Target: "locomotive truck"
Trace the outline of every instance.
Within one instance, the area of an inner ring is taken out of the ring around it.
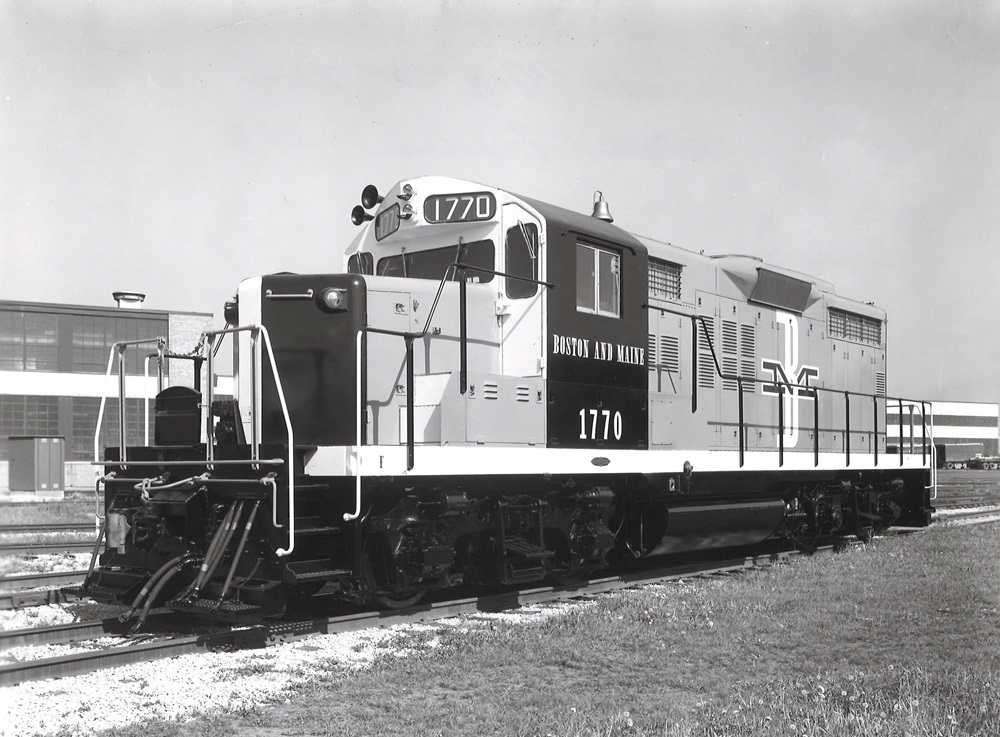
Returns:
[[[220,620],[246,622],[279,616],[303,600],[339,600],[398,608],[414,604],[429,591],[462,585],[499,586],[578,579],[606,567],[696,551],[749,546],[776,538],[797,547],[836,537],[866,537],[891,526],[927,526],[932,512],[932,440],[925,425],[919,447],[886,452],[886,409],[915,403],[887,395],[886,316],[880,308],[840,296],[830,283],[744,255],[706,256],[615,227],[602,196],[590,216],[466,180],[429,176],[402,180],[383,195],[369,185],[351,217],[360,230],[344,254],[343,270],[246,278],[225,310],[227,327],[206,333],[202,351],[185,357],[208,370],[202,387],[169,386],[156,395],[153,443],[105,448],[100,475],[103,549],[81,589],[93,598],[124,603],[143,618],[153,604]],[[219,348],[232,344],[233,396],[216,396],[213,378]],[[142,347],[123,341],[118,356]],[[159,358],[173,350],[160,341]]]

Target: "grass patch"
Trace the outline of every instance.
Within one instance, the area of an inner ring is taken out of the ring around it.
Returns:
[[[0,505],[0,525],[56,524],[63,523],[93,523],[95,509],[92,494],[88,503],[84,500],[66,500]]]
[[[304,734],[425,735],[720,735],[1000,735],[1000,577],[1000,526],[932,529],[918,535],[883,540],[844,553],[799,559],[795,563],[728,579],[695,579],[601,598],[561,616],[529,624],[476,623],[469,632],[447,624],[391,644],[411,652],[401,659],[388,647],[367,669],[347,670],[336,664],[318,672],[291,702],[264,706],[236,718],[203,717],[193,722],[160,722],[133,730],[144,735],[239,734],[243,737]]]

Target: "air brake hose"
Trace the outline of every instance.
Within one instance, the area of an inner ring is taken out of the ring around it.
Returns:
[[[200,589],[204,579],[204,575],[222,539],[225,535],[225,531],[230,522],[235,511],[236,502],[232,502],[222,522],[213,537],[202,561],[202,564],[194,583],[191,588],[195,596]]]
[[[181,561],[172,569],[164,575],[156,585],[147,599],[143,608],[137,621],[130,630],[130,634],[136,634],[146,621],[150,610],[156,599],[170,579],[184,568],[185,562]]]
[[[212,577],[219,564],[222,560],[238,525],[243,510],[244,502],[240,501],[237,507],[236,512],[225,532],[225,536],[223,541],[217,549],[214,558],[210,562],[201,585],[204,586]],[[201,587],[197,587],[193,593],[197,595]]]
[[[83,588],[85,592],[89,584],[90,578],[93,573],[101,545],[105,537],[107,524],[107,517],[101,518],[101,524],[99,532],[92,554],[88,571]]]
[[[253,523],[261,501],[257,500],[250,513],[237,547],[220,595],[216,607],[220,606],[226,595],[230,587],[236,569],[244,549]]]
[[[227,511],[222,521],[213,536],[204,555],[201,557],[202,569],[213,554],[220,541],[223,534],[226,522],[235,509],[235,501]],[[192,592],[196,585],[200,585],[201,573],[200,570],[196,577],[183,591],[180,596],[188,598],[194,598]]]
[[[119,615],[119,620],[123,622],[129,619],[140,606],[151,589],[157,584],[159,580],[170,568],[179,563],[188,555],[184,554],[172,559],[159,568],[147,581],[127,611]]]

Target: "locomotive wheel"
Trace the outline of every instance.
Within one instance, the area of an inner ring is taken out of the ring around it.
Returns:
[[[389,554],[381,540],[374,536],[368,535],[365,540],[363,554],[363,570],[365,578],[369,586],[373,591],[373,598],[377,604],[386,609],[403,609],[414,605],[424,598],[426,590],[422,589],[411,592],[397,592],[389,593],[385,590],[394,588],[395,574]],[[382,593],[377,591],[383,589]]]
[[[426,592],[425,590],[420,590],[405,598],[398,598],[385,594],[378,594],[374,597],[379,604],[388,609],[404,609],[413,606],[423,599]]]

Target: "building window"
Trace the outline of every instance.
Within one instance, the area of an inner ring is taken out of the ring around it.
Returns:
[[[681,297],[681,265],[650,258],[649,263],[649,297],[679,301]]]
[[[73,315],[72,319],[72,368],[74,372],[105,373],[111,351],[116,342],[125,341],[146,340],[167,335],[168,325],[166,320],[152,320],[127,317],[109,317],[90,315]],[[125,373],[135,375],[143,373],[145,357],[156,350],[155,344],[129,346],[126,352]],[[113,372],[118,367],[116,363],[112,365]],[[155,371],[155,366],[151,366],[150,371]]]
[[[0,312],[0,369],[25,371],[57,371],[59,367],[58,362],[58,316],[54,314],[29,312]]]
[[[614,317],[620,317],[620,255],[614,251],[577,242],[577,311]]]
[[[0,370],[24,370],[24,315],[20,312],[0,312]]]
[[[837,338],[877,346],[882,345],[882,320],[835,308],[828,308],[828,330],[830,338]]]
[[[58,397],[34,396],[0,395],[0,458],[9,459],[8,436],[59,436]]]
[[[32,313],[26,313],[24,317],[25,331],[25,370],[58,371],[58,316],[54,314]]]
[[[94,436],[100,411],[101,398],[83,397],[73,398],[72,437],[67,444],[68,452],[72,460],[88,460],[93,458],[94,446]],[[126,399],[126,441],[129,446],[140,446],[145,444],[145,399]],[[110,398],[106,400],[98,448],[101,454],[105,447],[116,447],[120,446],[119,435],[118,398]],[[149,437],[151,443],[154,436],[154,422],[153,403],[150,399],[150,418]]]
[[[508,229],[505,242],[505,269],[508,274],[534,280],[538,280],[538,249],[539,237],[537,224],[518,221],[517,225]],[[534,296],[538,290],[538,283],[509,278],[506,281],[506,293],[509,298],[524,298]]]

